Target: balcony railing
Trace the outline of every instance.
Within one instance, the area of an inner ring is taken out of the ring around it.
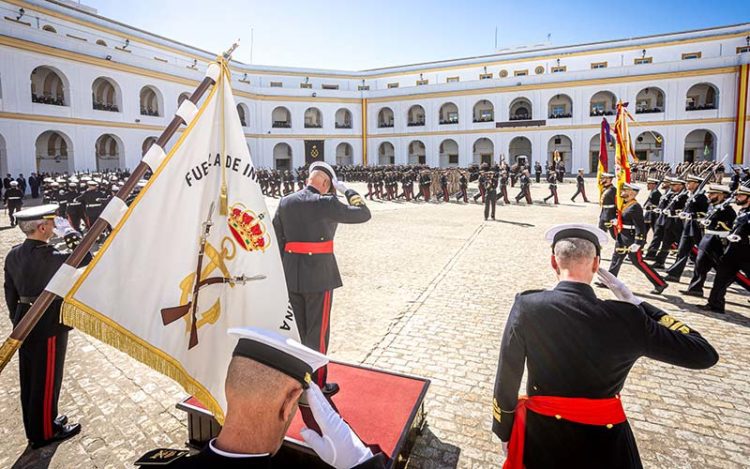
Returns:
[[[407,124],[408,127],[424,126],[425,124],[425,120],[423,119],[424,120],[413,121],[409,121]]]
[[[526,120],[530,120],[531,118],[531,116],[527,114],[520,114],[516,115],[510,116],[509,120],[513,121]]]
[[[494,121],[494,117],[492,116],[485,116],[483,117],[474,118],[473,121],[475,123],[493,122]]]
[[[159,115],[158,111],[148,108],[141,107],[140,114],[146,116],[151,116],[158,117]]]
[[[636,109],[636,114],[660,113],[664,112],[663,108],[658,107],[655,107],[651,108],[640,108]]]
[[[394,127],[394,123],[392,122],[379,122],[378,127],[381,128],[390,128]]]
[[[275,128],[291,128],[291,122],[285,121],[275,121],[272,123],[272,127]]]
[[[554,114],[549,114],[549,119],[571,118],[572,118],[572,113],[552,113]]]
[[[603,110],[591,110],[590,112],[590,116],[595,117],[607,116],[611,116],[615,115],[615,111],[613,110],[601,111]]]
[[[34,103],[49,104],[47,105],[65,106],[64,99],[60,97],[44,96],[40,96],[32,93],[32,102]]]
[[[456,118],[457,119],[452,119],[442,120],[442,118],[439,122],[440,125],[454,124],[458,124],[459,122],[460,121]]]
[[[322,128],[322,124],[318,123],[305,123],[304,127],[307,128]]]
[[[336,122],[335,124],[335,128],[340,129],[350,129],[352,128],[352,124],[350,123],[342,123]]]
[[[706,103],[708,104],[700,105],[688,104],[685,109],[687,111],[708,110],[716,109],[716,108],[715,104],[711,103]]]
[[[94,102],[92,106],[94,110],[106,111],[111,112],[119,112],[119,107],[115,104],[109,104],[98,102]]]

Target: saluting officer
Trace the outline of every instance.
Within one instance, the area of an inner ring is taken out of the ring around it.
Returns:
[[[603,189],[600,198],[600,205],[601,211],[600,213],[598,227],[602,230],[609,233],[612,238],[616,240],[615,227],[613,221],[617,219],[616,198],[616,190],[612,183],[612,179],[614,178],[614,174],[610,173],[601,173],[600,178]]]
[[[19,369],[23,420],[27,438],[32,448],[37,448],[72,437],[80,432],[81,424],[68,424],[66,415],[58,416],[58,401],[61,385],[69,328],[60,322],[61,299],[57,298],[52,303],[23,343],[19,351]],[[16,215],[19,227],[27,237],[23,243],[12,248],[5,259],[5,277],[4,286],[6,302],[14,328],[20,322],[36,299],[43,291],[60,266],[64,263],[69,255],[58,251],[48,241],[56,234],[64,238],[69,247],[74,248],[82,237],[62,217],[55,217],[59,206],[51,204],[34,207],[20,211]]]
[[[631,183],[624,183],[620,193],[623,200],[622,217],[622,229],[617,235],[614,251],[611,257],[609,272],[616,277],[626,256],[636,268],[644,274],[654,288],[652,293],[660,295],[669,284],[643,260],[642,249],[645,243],[646,231],[642,207],[637,201],[636,196],[641,187]]]
[[[302,343],[311,348],[325,354],[328,347],[330,330],[329,325],[333,290],[343,285],[334,254],[333,241],[338,223],[363,223],[371,218],[370,211],[358,193],[339,182],[333,169],[326,163],[318,161],[310,165],[307,186],[302,190],[285,197],[280,201],[273,223],[281,255],[290,299]],[[316,383],[327,393],[335,393],[339,387],[333,383],[326,383],[326,367],[322,367],[316,374]],[[337,190],[345,195],[349,205],[342,204],[335,195]]]
[[[635,438],[626,417],[619,395],[634,363],[643,356],[675,365],[696,369],[711,368],[718,360],[718,354],[705,338],[682,322],[635,296],[624,283],[599,266],[601,245],[607,241],[607,234],[591,225],[570,224],[553,227],[545,234],[552,247],[551,265],[559,280],[553,290],[528,291],[516,296],[503,335],[494,393],[493,430],[507,448],[506,469],[563,467],[568,468],[642,468]],[[598,299],[590,284],[596,272],[620,301]],[[518,398],[518,392],[525,366],[528,370],[526,397]]]

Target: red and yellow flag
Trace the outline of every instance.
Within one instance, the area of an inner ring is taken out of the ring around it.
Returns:
[[[600,147],[597,172],[597,182],[599,190],[599,198],[600,202],[603,191],[602,174],[608,172],[608,152],[607,148],[611,141],[610,130],[609,124],[605,118],[602,119],[600,134]]]
[[[616,141],[615,149],[616,183],[616,201],[618,220],[617,229],[620,230],[622,226],[622,218],[621,213],[623,205],[623,201],[621,195],[622,184],[631,182],[631,171],[628,156],[632,156],[635,161],[638,161],[635,155],[633,144],[628,129],[628,120],[634,121],[633,117],[626,109],[628,103],[618,101],[614,130]]]

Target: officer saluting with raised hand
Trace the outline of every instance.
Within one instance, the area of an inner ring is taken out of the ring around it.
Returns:
[[[37,448],[72,437],[80,432],[81,424],[67,424],[67,416],[58,416],[58,401],[62,379],[69,327],[60,323],[60,308],[63,301],[55,299],[19,348],[19,367],[22,411],[26,435],[32,448]],[[12,248],[5,259],[5,276],[4,287],[6,303],[14,326],[18,324],[69,255],[58,251],[48,241],[56,234],[63,238],[70,248],[75,248],[82,236],[68,224],[67,220],[56,216],[59,206],[51,204],[34,207],[17,212],[16,219],[20,228],[27,237],[23,243]],[[91,261],[88,254],[83,265]]]
[[[705,338],[682,322],[635,296],[625,284],[599,266],[601,245],[607,242],[607,234],[592,225],[569,224],[552,227],[545,235],[552,246],[551,266],[560,281],[553,289],[530,291],[517,295],[509,315],[502,341],[494,395],[493,430],[507,449],[506,469],[563,467],[568,468],[642,468],[635,438],[629,425],[619,396],[632,366],[642,356],[683,367],[701,369],[713,366],[718,360],[718,354]],[[600,279],[620,301],[598,300],[590,284],[597,271]],[[528,370],[527,396],[519,399],[518,393],[525,366]]]
[[[284,197],[280,202],[273,221],[284,269],[290,302],[293,309],[301,340],[303,344],[324,354],[327,352],[330,330],[329,326],[333,289],[343,286],[332,246],[338,223],[363,223],[371,218],[370,211],[358,193],[339,182],[332,167],[326,163],[318,161],[310,165],[307,186],[302,190]],[[315,381],[324,392],[331,394],[338,390],[336,383],[326,383],[326,366],[316,372]],[[345,195],[349,205],[342,204],[335,195],[337,190]]]

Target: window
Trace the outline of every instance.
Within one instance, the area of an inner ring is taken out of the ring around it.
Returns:
[[[692,52],[688,53],[683,53],[682,56],[682,60],[698,59],[701,58],[702,54],[701,52]]]
[[[457,76],[453,76],[455,77],[447,77],[447,83],[455,83],[459,82],[459,77]]]
[[[566,107],[565,104],[554,104],[556,105],[552,105],[552,109],[551,109],[553,117],[554,116],[560,116],[564,115],[566,111]]]
[[[557,66],[551,68],[551,73],[557,73],[564,72],[568,69],[567,68],[566,66]]]
[[[312,84],[310,83],[300,83],[300,88],[306,89],[310,89],[312,88]]]
[[[322,89],[327,90],[337,90],[339,89],[339,85],[327,84],[323,84],[321,87]]]
[[[737,47],[736,52],[737,50],[737,54],[747,53],[750,52],[750,44],[749,46],[745,46]]]
[[[480,80],[491,79],[493,78],[493,74],[491,73],[483,73],[479,75],[479,78]]]
[[[459,158],[458,155],[449,155],[449,164],[456,164],[456,166],[459,162]]]
[[[429,80],[423,79],[416,81],[416,85],[419,86],[427,85],[429,82]]]
[[[390,88],[397,88],[399,87],[399,83],[388,83],[387,87]]]
[[[591,63],[591,69],[600,69],[607,68],[607,62],[594,62],[596,63]]]
[[[282,82],[270,82],[270,87],[276,87],[280,88],[284,86],[283,85]]]
[[[514,71],[514,76],[527,76],[528,74],[528,70],[518,70]]]
[[[103,40],[100,39],[96,41],[96,44],[102,46],[107,47],[107,43]]]
[[[538,66],[535,69],[535,73],[538,74],[536,75],[543,74],[545,70],[543,66]]]
[[[57,32],[55,28],[50,25],[46,25],[42,27],[42,31],[43,30],[47,32],[55,33]]]
[[[592,102],[591,105],[591,115],[604,115],[605,107],[606,102]]]
[[[506,78],[508,75],[508,71],[506,70],[501,70],[499,73],[499,77],[502,78]]]
[[[366,91],[370,90],[370,86],[368,85],[359,85],[358,88],[359,91]]]
[[[641,57],[643,58],[638,58],[634,59],[634,64],[637,65],[648,64],[652,63],[652,57]]]

